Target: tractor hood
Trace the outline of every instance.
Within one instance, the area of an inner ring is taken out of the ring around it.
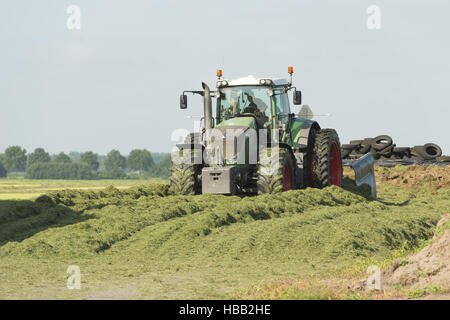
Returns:
[[[218,147],[220,150],[220,159],[223,159],[224,163],[228,165],[233,165],[237,164],[238,166],[248,164],[251,158],[251,164],[256,163],[257,147],[257,138],[256,134],[252,134],[248,129],[256,129],[256,122],[255,118],[248,116],[242,116],[225,120],[218,124],[215,129],[220,131],[225,139],[220,142]],[[221,163],[218,159],[216,163]],[[230,150],[230,146],[230,142],[232,146]],[[251,156],[255,154],[255,158]],[[213,154],[216,155],[216,154],[213,150]]]
[[[223,121],[217,125],[218,128],[222,127],[233,128],[231,127],[243,128],[247,129],[248,128],[256,128],[255,123],[255,119],[252,117],[233,117],[235,118],[228,119]]]

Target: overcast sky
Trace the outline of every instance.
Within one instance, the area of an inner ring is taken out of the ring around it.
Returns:
[[[146,148],[152,151],[170,151],[174,143],[170,141],[171,132],[177,128],[192,129],[194,121],[186,116],[203,114],[201,100],[189,97],[188,110],[179,110],[179,94],[186,89],[200,89],[202,80],[214,87],[216,68],[222,67],[225,79],[250,75],[274,77],[286,77],[289,64],[294,66],[294,84],[303,91],[303,100],[316,113],[332,113],[331,117],[317,118],[322,127],[337,128],[342,143],[383,134],[390,134],[398,146],[411,146],[432,142],[439,144],[445,153],[449,154],[450,88],[450,1],[441,0],[333,1],[310,0],[306,1],[175,1],[47,0],[33,1],[3,0],[0,5],[0,153],[9,145],[21,145],[29,151],[41,146],[51,153],[90,150],[104,154],[114,148],[125,154],[135,148]],[[81,8],[81,29],[69,30],[66,25],[69,15],[65,10],[72,4]],[[378,5],[381,11],[381,29],[368,30],[366,23],[369,16],[366,11],[370,5]],[[299,106],[291,106],[293,111],[298,112]]]

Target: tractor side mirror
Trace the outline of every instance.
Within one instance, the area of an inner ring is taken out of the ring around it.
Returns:
[[[294,90],[293,93],[293,101],[294,105],[301,105],[302,101],[302,96],[301,91]]]
[[[180,109],[187,109],[187,95],[183,94],[181,95],[180,96]]]

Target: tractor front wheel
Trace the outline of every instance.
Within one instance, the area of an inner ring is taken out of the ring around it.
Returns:
[[[285,148],[276,147],[272,148],[264,148],[259,153],[258,177],[257,184],[258,194],[275,193],[294,189],[295,185],[294,162],[290,151]]]
[[[341,187],[342,186],[343,174],[342,163],[341,148],[338,135],[334,129],[322,129],[317,132],[315,137],[314,152],[314,162],[313,166],[314,180],[314,187],[322,188],[327,186],[334,185]]]
[[[196,150],[184,149],[173,153],[172,154],[172,162],[170,182],[170,193],[176,195],[193,195],[201,193],[201,184],[198,177],[201,175],[202,164],[201,159],[201,150]]]

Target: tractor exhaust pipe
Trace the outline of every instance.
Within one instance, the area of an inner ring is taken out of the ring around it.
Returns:
[[[210,93],[210,90],[207,84],[202,82],[202,86],[204,90],[204,110],[205,124],[205,128],[207,129],[211,129],[212,127],[212,101]]]

